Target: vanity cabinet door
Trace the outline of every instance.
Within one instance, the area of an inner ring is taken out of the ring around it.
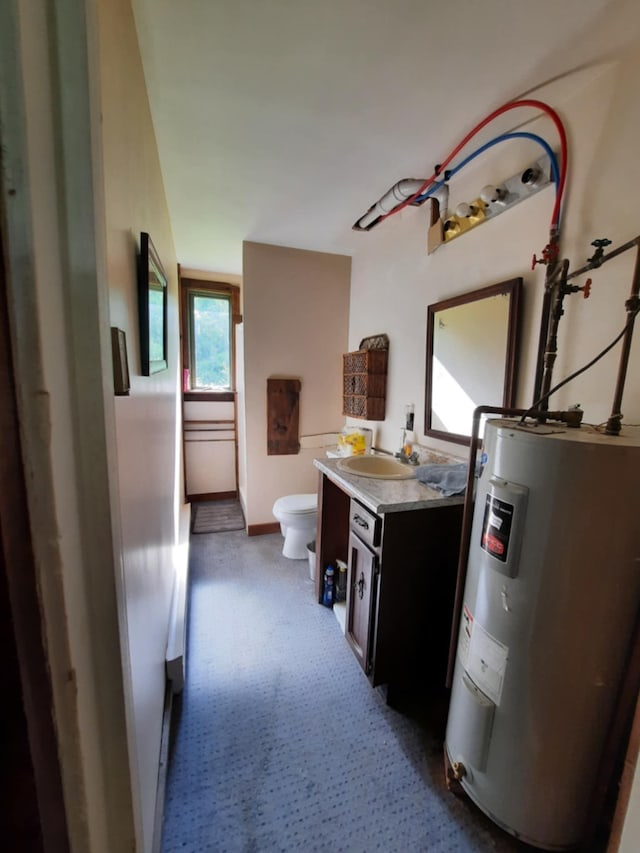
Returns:
[[[368,675],[372,672],[375,625],[378,589],[378,557],[359,538],[352,533],[349,539],[349,560],[348,564],[349,580],[347,594],[347,613],[346,636],[364,672]]]

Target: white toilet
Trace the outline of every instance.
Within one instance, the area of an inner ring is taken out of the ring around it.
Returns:
[[[280,522],[281,532],[284,537],[283,556],[292,559],[308,559],[307,544],[315,538],[317,521],[317,493],[310,494],[298,494],[281,497],[274,504],[272,511],[274,516]]]

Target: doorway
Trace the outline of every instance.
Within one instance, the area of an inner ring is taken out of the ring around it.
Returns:
[[[238,497],[238,435],[235,328],[243,320],[240,311],[240,288],[236,285],[180,275],[180,309],[182,372],[183,452],[185,475],[185,497],[188,502],[227,500]]]

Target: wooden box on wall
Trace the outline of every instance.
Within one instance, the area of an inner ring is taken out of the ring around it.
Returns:
[[[387,364],[388,350],[376,349],[369,349],[343,354],[343,414],[352,417],[370,420],[385,420],[385,407]]]

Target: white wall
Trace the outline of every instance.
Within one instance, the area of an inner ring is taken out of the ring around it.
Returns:
[[[378,443],[395,451],[406,403],[416,404],[416,428],[420,442],[424,442],[423,426],[427,304],[517,276],[524,277],[524,319],[521,342],[517,405],[531,404],[544,271],[542,266],[530,271],[531,258],[547,244],[554,189],[550,187],[516,207],[442,247],[430,256],[426,254],[427,208],[405,210],[362,237],[362,246],[353,258],[350,335],[351,348],[373,328],[390,336],[387,418]],[[548,91],[545,98],[561,114],[568,128],[570,144],[569,182],[561,252],[578,268],[592,253],[591,240],[606,236],[617,246],[639,234],[640,224],[634,211],[638,161],[631,149],[640,129],[640,112],[634,98],[632,82],[638,75],[638,61],[633,51],[615,64],[595,69],[578,80],[569,95]],[[630,252],[593,274],[592,296],[587,302],[579,295],[567,298],[559,332],[559,354],[553,378],[559,381],[599,352],[626,324],[624,302],[630,290],[634,253]],[[531,142],[507,142],[480,157],[451,181],[451,206],[477,196],[483,184],[500,181],[539,156],[540,149]],[[587,421],[597,423],[606,419],[610,410],[617,367],[617,352],[550,399],[552,408],[580,401]],[[626,421],[640,420],[640,371],[636,369],[640,344],[636,334],[624,402]],[[556,137],[548,119],[540,119],[525,128],[555,142]],[[503,121],[496,124],[495,133],[509,129]],[[462,121],[459,139],[469,130]],[[447,152],[433,152],[436,159]]]
[[[428,218],[426,209],[404,211],[362,237],[362,246],[353,259],[349,337],[351,347],[373,329],[390,337],[387,419],[380,429],[379,445],[396,450],[406,403],[416,403],[416,429],[420,443],[433,444],[423,434],[426,310],[429,303],[517,276],[524,277],[524,321],[522,330],[517,405],[531,405],[544,269],[530,270],[531,258],[546,246],[554,192],[550,188],[427,256],[425,249]],[[637,81],[640,77],[640,51],[637,44],[614,63],[593,68],[560,86],[547,88],[544,99],[559,112],[568,129],[570,160],[561,251],[576,269],[592,254],[591,240],[607,236],[616,247],[640,234],[637,201],[640,173],[637,143],[640,136],[640,103],[637,98]],[[559,331],[559,353],[553,381],[558,381],[590,360],[613,339],[626,323],[624,303],[630,291],[635,252],[631,251],[592,273],[593,287],[589,301],[576,294],[567,299]],[[451,182],[451,205],[477,197],[483,184],[500,182],[540,155],[531,142],[508,142],[482,156]],[[550,399],[552,409],[579,401],[584,409],[586,422],[601,423],[610,413],[618,364],[619,348]],[[640,423],[640,328],[635,335],[623,405],[625,422]],[[640,848],[637,824],[629,822],[624,836],[624,851]],[[556,141],[549,121],[543,118],[524,128]],[[640,807],[637,778],[629,815]],[[451,149],[469,129],[462,119],[458,138],[451,140]],[[427,152],[436,163],[447,152]],[[510,127],[502,120],[493,130],[501,133]],[[460,448],[437,444],[454,452]]]
[[[99,67],[105,227],[110,323],[126,332],[131,382],[130,396],[114,398],[117,445],[117,489],[119,497],[122,535],[122,564],[120,605],[127,639],[127,667],[130,678],[127,705],[132,767],[141,818],[140,850],[151,851],[154,823],[165,682],[165,655],[176,559],[187,533],[180,521],[183,498],[181,459],[177,262],[132,12],[129,0],[102,0],[98,3]],[[168,278],[168,369],[149,377],[141,376],[138,322],[136,260],[141,231],[149,232]]]
[[[350,261],[348,257],[245,242],[243,254],[245,399],[246,457],[246,505],[248,525],[276,523],[271,511],[275,499],[284,495],[317,491],[317,472],[311,460],[318,455],[317,449],[301,449],[297,455],[267,456],[267,417],[266,380],[270,377],[300,378],[301,382],[299,436],[338,431],[344,422],[342,414],[342,354],[346,352],[350,277]]]

